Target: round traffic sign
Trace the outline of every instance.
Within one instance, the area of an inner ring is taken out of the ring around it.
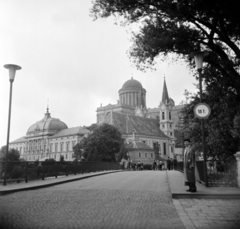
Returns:
[[[204,119],[208,118],[209,114],[210,116],[211,111],[210,107],[205,103],[198,103],[194,108],[194,113],[197,118]]]

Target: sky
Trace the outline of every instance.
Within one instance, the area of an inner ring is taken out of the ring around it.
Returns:
[[[169,96],[174,100],[176,105],[185,99],[184,94],[185,89],[191,92],[196,92],[196,80],[183,62],[158,61],[155,67],[156,71],[141,72],[130,62],[127,52],[131,46],[130,28],[120,26],[115,24],[114,18],[100,19],[95,21],[90,16],[90,9],[92,5],[92,0],[20,0],[0,0],[0,123],[0,147],[6,145],[10,87],[8,70],[2,67],[6,64],[15,64],[21,66],[21,70],[17,71],[13,85],[10,132],[10,142],[24,136],[30,126],[43,118],[48,106],[52,117],[57,118],[66,123],[69,128],[79,126],[88,126],[96,122],[96,110],[101,105],[116,104],[118,99],[118,92],[124,83],[132,77],[140,82],[147,92],[146,101],[148,108],[158,107],[162,96],[164,75],[166,80]]]

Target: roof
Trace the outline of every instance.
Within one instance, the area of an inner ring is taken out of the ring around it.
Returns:
[[[55,132],[59,131],[63,129],[67,129],[68,128],[66,124],[59,119],[55,118],[52,118],[47,107],[47,111],[45,114],[44,118],[32,125],[28,128],[27,135],[38,134],[44,132],[52,131]]]
[[[164,81],[163,89],[162,98],[162,102],[165,103],[169,103],[169,97],[167,88],[165,78]]]
[[[14,144],[23,142],[27,141],[26,140],[24,136],[22,137],[17,139],[11,142],[10,143],[10,144]]]
[[[127,81],[123,84],[122,89],[134,88],[132,87],[136,88],[140,88],[138,89],[142,88],[142,86],[140,82],[132,78],[131,79]]]
[[[61,130],[55,134],[50,137],[50,138],[54,138],[59,137],[73,135],[84,135],[90,133],[90,131],[85,128],[78,126],[79,127],[75,127]]]
[[[127,147],[127,149],[131,150],[138,149],[138,150],[140,149],[145,150],[149,150],[154,151],[153,148],[152,148],[145,143],[143,142],[134,141],[130,143]]]
[[[119,131],[123,134],[127,134],[131,133],[134,129],[138,135],[145,135],[158,137],[169,138],[169,137],[162,132],[159,127],[159,124],[157,119],[147,118],[142,117],[133,115],[128,115],[116,112],[109,112],[105,118],[105,122],[106,122],[113,125],[119,129]]]

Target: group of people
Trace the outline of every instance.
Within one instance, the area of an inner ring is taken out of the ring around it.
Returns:
[[[165,163],[163,161],[155,160],[154,160],[152,164],[152,170],[164,170],[165,168]]]
[[[177,160],[175,156],[174,159],[168,157],[167,162],[167,169],[170,170],[176,170],[177,168]]]

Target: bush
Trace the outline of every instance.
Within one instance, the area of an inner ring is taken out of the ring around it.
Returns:
[[[17,166],[13,168],[11,174],[11,178],[14,179],[20,178],[24,173],[23,167],[22,169],[20,166]]]

